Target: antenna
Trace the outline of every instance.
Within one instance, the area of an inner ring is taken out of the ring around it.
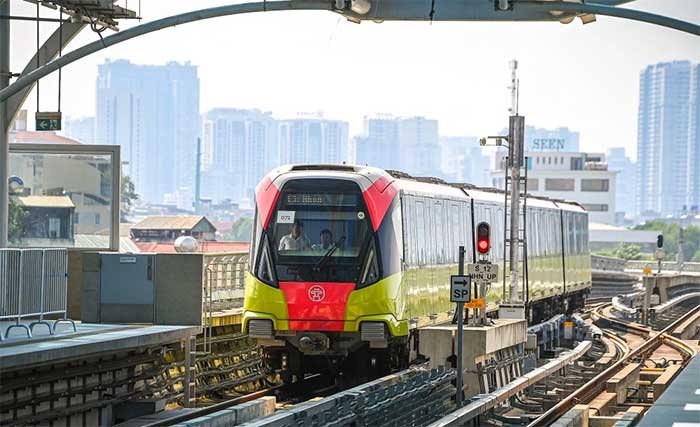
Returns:
[[[509,67],[511,70],[511,84],[508,88],[511,93],[511,106],[509,109],[509,113],[512,115],[518,115],[519,107],[519,80],[517,77],[518,60],[514,59],[509,62]]]

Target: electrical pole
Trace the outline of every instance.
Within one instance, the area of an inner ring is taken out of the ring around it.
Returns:
[[[0,248],[4,248],[8,246],[9,213],[9,189],[8,185],[9,167],[9,131],[10,123],[7,122],[7,101],[0,101]],[[10,19],[0,19],[0,90],[8,87],[11,75],[10,62]],[[10,0],[0,1],[0,15],[10,17]]]
[[[518,292],[518,274],[520,243],[520,199],[521,169],[523,165],[524,137],[524,117],[518,115],[519,91],[519,81],[517,77],[518,61],[513,59],[510,63],[511,73],[511,103],[509,123],[509,158],[508,165],[510,169],[510,237],[510,277],[509,302],[513,304],[520,303]]]

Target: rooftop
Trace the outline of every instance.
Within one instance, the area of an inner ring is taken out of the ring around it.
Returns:
[[[203,220],[209,223],[214,228],[210,221],[201,215],[190,215],[188,216],[150,216],[131,226],[131,230],[179,230],[192,229]]]
[[[23,197],[17,197],[17,201],[20,206],[28,207],[47,208],[74,208],[75,206],[68,196],[25,196]]]
[[[77,145],[81,144],[79,141],[59,135],[55,132],[49,132],[41,131],[43,132],[31,131],[10,132],[10,142],[13,143],[47,144],[54,144]]]
[[[247,252],[249,249],[249,242],[237,242],[215,241],[206,241],[199,243],[197,252],[204,253],[238,252]],[[136,242],[135,244],[141,252],[156,253],[176,253],[175,248],[173,243],[145,242],[144,243]]]

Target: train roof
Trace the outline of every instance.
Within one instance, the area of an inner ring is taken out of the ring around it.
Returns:
[[[459,198],[468,197],[502,204],[505,200],[504,190],[490,187],[482,187],[467,183],[449,183],[437,177],[417,177],[401,171],[393,170],[387,170],[365,165],[337,164],[294,164],[292,165],[284,165],[274,169],[268,176],[273,181],[281,175],[293,172],[307,172],[314,176],[335,176],[339,177],[346,174],[358,174],[364,176],[372,183],[384,177],[393,179],[402,190]],[[577,202],[540,196],[528,195],[527,200],[528,205],[535,207],[550,208],[559,208],[570,211],[585,212],[583,206]]]
[[[464,193],[470,197],[501,203],[505,201],[505,192],[501,189],[490,187],[482,187],[467,183],[449,183],[439,178],[431,177],[414,177],[404,172],[388,170],[387,171],[392,177],[407,181],[411,180],[422,183],[435,185],[443,187],[447,186],[461,189]],[[552,198],[542,196],[528,195],[527,200],[528,205],[540,207],[559,208],[575,211],[585,211],[582,205],[575,201]]]

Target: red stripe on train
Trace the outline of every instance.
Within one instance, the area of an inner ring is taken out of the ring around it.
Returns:
[[[336,331],[344,330],[344,324],[347,301],[350,293],[355,289],[355,283],[300,282],[280,282],[279,286],[286,299],[291,330]]]
[[[377,231],[392,202],[398,191],[396,187],[388,177],[382,176],[373,183],[363,194],[364,199],[367,206],[374,231]]]
[[[256,190],[256,201],[263,228],[267,228],[273,210],[280,193],[279,189],[275,186],[272,180],[269,176],[266,176],[258,186]]]

